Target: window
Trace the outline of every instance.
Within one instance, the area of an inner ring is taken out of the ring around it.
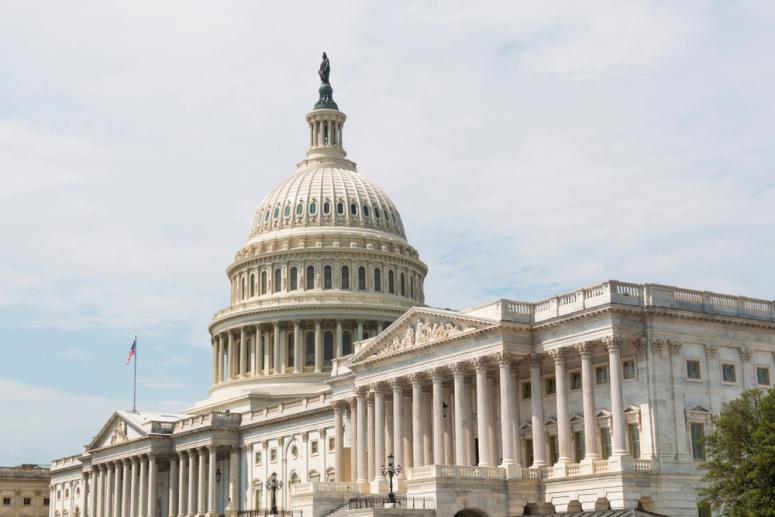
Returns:
[[[362,208],[364,217],[369,217],[370,213],[370,210],[368,206],[364,204]]]
[[[325,215],[329,215],[331,211],[331,206],[330,202],[326,201],[323,205],[323,211]]]
[[[574,439],[574,444],[575,462],[578,463],[582,461],[585,455],[585,446],[584,433],[578,431],[573,433]]]
[[[570,373],[570,390],[578,390],[582,388],[582,382],[581,373],[577,371]]]
[[[66,499],[70,497],[70,493],[69,489],[65,489],[65,497]]]
[[[547,395],[551,395],[556,393],[556,384],[555,377],[551,376],[553,377],[548,377],[544,379],[545,390],[545,394]]]
[[[326,289],[331,289],[332,287],[332,270],[331,266],[327,265],[324,268],[324,284],[323,288]]]
[[[315,336],[313,332],[307,332],[305,338],[306,351],[305,356],[305,366],[315,366],[315,356],[314,358],[315,350]]]
[[[338,202],[340,203],[337,203],[337,212],[339,215],[343,215],[344,213],[344,205],[342,202]]]
[[[7,506],[11,505],[11,498],[9,497],[3,497],[3,505]]]
[[[264,218],[264,222],[267,222],[269,219],[270,215],[270,211],[268,209],[265,213]]]
[[[394,274],[392,270],[391,269],[388,273],[388,291],[390,294],[394,294],[395,290],[394,281]]]
[[[261,272],[261,294],[266,294],[268,290],[267,288],[268,280],[268,276],[266,271]]]
[[[527,399],[531,398],[532,393],[530,381],[527,381],[522,383],[522,390],[521,388],[522,395],[522,399]]]
[[[330,468],[326,470],[326,481],[329,482],[335,482],[335,469],[331,468]]]
[[[692,360],[690,359],[686,361],[686,371],[687,379],[696,380],[701,380],[701,366],[699,360]]]
[[[640,445],[639,430],[637,424],[629,424],[627,431],[628,436],[629,448],[632,457],[636,459],[640,457]]]
[[[328,451],[331,452],[335,451],[335,438],[333,437],[329,437],[328,440]]]
[[[358,268],[358,289],[361,290],[366,290],[366,272],[365,267],[362,266]]]
[[[256,451],[255,454],[255,464],[257,465],[261,465],[262,463],[262,452],[260,451]]]
[[[373,209],[375,217],[375,218],[379,219],[380,217],[380,210],[378,207],[374,207]]]
[[[349,267],[345,265],[341,269],[341,289],[346,290],[350,290],[350,278]]]
[[[596,384],[600,385],[608,383],[608,365],[603,365],[595,368],[595,374]]]
[[[315,275],[315,270],[314,266],[308,266],[306,269],[306,289],[311,290],[309,289],[314,289],[315,281],[314,277]]]
[[[297,289],[298,281],[298,270],[295,266],[291,268],[290,273],[290,280],[289,285],[290,283],[289,290],[293,291]]]
[[[350,210],[352,215],[357,215],[357,205],[354,203],[353,202],[350,206]]]
[[[528,466],[533,465],[534,461],[533,443],[533,439],[525,439],[525,454],[526,462]]]
[[[309,204],[309,214],[312,215],[316,215],[317,206],[315,201],[314,203],[314,201]]]
[[[558,444],[558,440],[557,435],[550,435],[549,440],[550,458],[550,463],[553,464],[557,463],[559,457]]]
[[[381,272],[380,268],[375,268],[374,273],[374,290],[378,292],[382,290],[381,285]]]
[[[284,209],[284,215],[285,217],[289,217],[290,215],[290,211],[291,209],[289,205],[286,205]]]
[[[278,208],[277,206],[274,211],[274,217],[275,219],[279,218],[280,210],[279,206]]]
[[[249,283],[249,295],[251,298],[255,296],[255,275],[251,273]]]
[[[45,506],[49,506],[50,504],[50,498],[46,497],[43,500],[43,505]]]
[[[736,383],[736,373],[735,364],[729,363],[722,363],[722,379],[724,383]]]
[[[602,459],[608,459],[611,455],[611,436],[609,428],[603,428],[600,432],[601,437],[602,455]]]
[[[293,445],[290,450],[291,457],[294,459],[298,458],[298,447],[295,445]]]
[[[277,460],[277,449],[275,448],[271,448],[270,451],[270,463],[275,463]]]
[[[315,455],[318,454],[318,440],[313,440],[311,441],[310,442],[310,451],[311,455]]]
[[[317,471],[313,470],[309,472],[308,477],[309,481],[312,482],[316,481],[320,481],[320,475]]]
[[[405,296],[406,295],[405,282],[405,277],[404,272],[400,273],[400,292],[401,296]]]
[[[291,368],[295,365],[295,337],[293,332],[289,332],[287,335],[286,354],[286,367]]]
[[[765,367],[756,367],[756,374],[757,384],[761,386],[770,386],[770,372],[769,368]]]
[[[343,349],[342,351],[343,355],[348,355],[352,353],[352,335],[350,331],[344,331],[343,334]]]
[[[704,442],[704,424],[694,422],[690,424],[690,429],[692,453],[693,459],[705,459],[703,440]]]
[[[281,282],[282,272],[280,268],[276,268],[274,272],[274,277],[273,292],[279,292],[281,287]]]
[[[32,505],[31,504],[31,498],[27,497],[23,498],[23,505],[28,506]]]
[[[324,334],[324,347],[323,358],[325,366],[330,366],[331,362],[334,357],[334,334],[330,331],[326,331]]]
[[[293,471],[291,474],[290,479],[290,483],[291,485],[295,485],[301,483],[300,478],[297,472]]]
[[[622,364],[623,378],[625,380],[635,379],[636,375],[635,359],[628,359],[624,360]]]
[[[296,215],[301,215],[303,211],[303,205],[302,203],[298,203],[296,207]]]

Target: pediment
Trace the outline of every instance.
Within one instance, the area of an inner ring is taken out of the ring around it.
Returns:
[[[412,308],[363,347],[350,358],[348,365],[356,364],[408,352],[454,339],[488,329],[496,327],[497,323],[489,320],[461,315],[451,311],[423,308]]]
[[[88,450],[99,449],[117,445],[139,438],[145,437],[147,434],[129,418],[124,416],[121,411],[116,411],[106,422],[88,446]]]

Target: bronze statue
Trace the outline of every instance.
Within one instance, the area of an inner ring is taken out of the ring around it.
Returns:
[[[325,52],[323,52],[322,57],[322,61],[320,65],[319,71],[319,75],[322,83],[329,83],[330,66],[329,61]]]

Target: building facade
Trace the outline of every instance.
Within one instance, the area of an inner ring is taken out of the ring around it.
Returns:
[[[609,281],[533,303],[502,299],[463,311],[432,309],[425,304],[423,285],[427,269],[407,240],[400,214],[385,192],[359,173],[343,149],[344,114],[338,109],[326,74],[315,109],[308,115],[309,149],[295,172],[267,195],[256,212],[248,239],[227,271],[231,293],[230,305],[215,315],[209,327],[212,338],[212,369],[209,396],[181,414],[115,413],[80,454],[53,462],[51,491],[81,489],[67,513],[95,517],[206,517],[268,508],[266,482],[274,472],[285,483],[277,493],[278,505],[305,517],[356,514],[349,504],[367,504],[390,489],[382,468],[391,458],[402,468],[394,481],[404,512],[428,515],[518,516],[568,511],[636,508],[678,517],[697,516],[702,440],[713,414],[745,389],[770,386],[775,365],[775,302],[660,285]],[[52,504],[50,517],[66,517],[62,508]]]
[[[36,465],[24,464],[16,467],[0,467],[0,517],[46,517],[49,513],[51,501],[49,494],[49,468]]]

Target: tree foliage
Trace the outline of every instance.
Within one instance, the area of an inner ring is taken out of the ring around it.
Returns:
[[[740,397],[726,405],[719,416],[713,418],[713,430],[704,438],[707,460],[703,467],[708,470],[704,478],[709,486],[700,492],[705,501],[728,517],[775,517],[775,387],[766,392],[756,389],[743,392]]]

